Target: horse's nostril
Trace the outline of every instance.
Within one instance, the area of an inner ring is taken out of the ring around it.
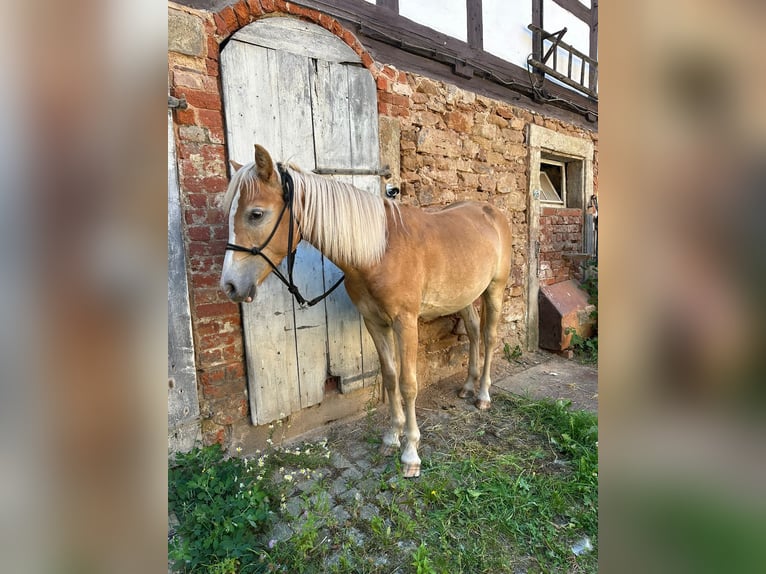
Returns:
[[[224,289],[227,295],[231,298],[236,294],[236,289],[233,283],[229,282],[225,282]]]

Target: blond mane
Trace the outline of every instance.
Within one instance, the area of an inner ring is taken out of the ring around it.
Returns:
[[[295,209],[301,223],[301,234],[332,261],[355,266],[364,266],[378,263],[386,250],[388,236],[387,231],[386,204],[398,211],[398,206],[391,201],[330,178],[290,169],[296,185]]]
[[[289,169],[295,183],[294,209],[303,238],[314,245],[331,260],[355,266],[364,266],[378,263],[386,250],[388,236],[387,231],[386,204],[390,206],[398,216],[399,207],[396,203],[330,178],[304,172],[297,166],[290,164]],[[254,162],[242,166],[234,175],[220,203],[225,213],[229,213],[238,189],[248,196],[254,195],[258,189],[257,167]]]

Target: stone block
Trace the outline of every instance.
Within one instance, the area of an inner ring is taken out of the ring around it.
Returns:
[[[194,56],[200,57],[205,55],[207,43],[202,20],[196,16],[183,12],[172,9],[168,11],[168,51]]]

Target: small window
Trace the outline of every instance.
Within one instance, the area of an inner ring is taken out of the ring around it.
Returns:
[[[541,161],[540,166],[541,201],[554,204],[562,205],[566,205],[566,164],[558,161],[546,159]]]

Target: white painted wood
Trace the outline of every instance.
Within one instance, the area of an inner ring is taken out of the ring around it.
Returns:
[[[314,68],[309,58],[284,51],[274,52],[277,59],[277,76],[272,78],[272,82],[278,86],[280,113],[280,158],[294,162],[306,170],[314,169],[313,131],[309,72]],[[295,344],[292,356],[289,352],[287,357],[297,365],[297,381],[300,409],[312,406],[322,401],[327,374],[326,345],[325,341],[326,321],[324,306],[320,304],[312,307],[301,308],[283,286],[283,291],[293,307],[293,315],[288,318],[287,329],[293,333]],[[304,241],[297,249],[294,270],[294,282],[307,300],[322,292],[322,254]]]
[[[189,451],[201,437],[195,356],[193,341],[184,244],[182,234],[182,222],[176,161],[176,153],[172,119],[172,115],[168,111],[168,446],[169,452]]]
[[[353,166],[351,150],[351,128],[349,108],[348,73],[349,67],[320,61],[316,65],[312,89],[315,96],[312,101],[315,130],[314,136],[317,164],[321,167],[345,168]],[[326,299],[329,373],[341,378],[341,390],[345,390],[344,380],[362,375],[361,319],[342,286]],[[325,288],[328,288],[340,278],[341,272],[333,263],[325,259],[324,268]],[[351,176],[333,176],[337,180],[353,184]]]
[[[269,18],[254,23],[237,33],[221,53],[228,144],[231,159],[243,163],[252,161],[254,142],[265,146],[277,161],[291,161],[307,170],[317,167],[350,167],[376,169],[379,165],[376,85],[367,69],[339,62],[359,62],[358,56],[332,34],[316,26],[290,18]],[[373,383],[378,370],[377,353],[359,315],[342,286],[316,307],[302,308],[295,303],[285,287],[272,275],[261,285],[256,302],[242,305],[252,417],[254,424],[263,424],[323,401],[326,376],[336,375],[349,382],[349,388]],[[338,279],[341,271],[305,242],[297,249],[294,273],[295,283],[308,300],[320,294]],[[339,180],[354,184],[379,195],[380,179],[376,176],[337,176]],[[280,267],[286,275],[285,261]]]
[[[241,304],[245,339],[251,415],[254,424],[263,424],[274,421],[300,409],[300,401],[294,330],[289,327],[293,322],[292,298],[285,294],[282,284],[272,274],[261,285],[255,302]],[[241,163],[253,161],[254,143],[260,143],[268,149],[281,150],[279,85],[271,80],[279,74],[276,53],[272,50],[238,42],[230,42],[222,52],[223,90],[230,158]],[[284,262],[280,270],[286,271]]]
[[[259,20],[248,25],[234,34],[233,39],[280,51],[288,52],[310,58],[331,62],[347,62],[360,63],[361,59],[349,46],[329,31],[319,26],[291,17],[274,17]]]

